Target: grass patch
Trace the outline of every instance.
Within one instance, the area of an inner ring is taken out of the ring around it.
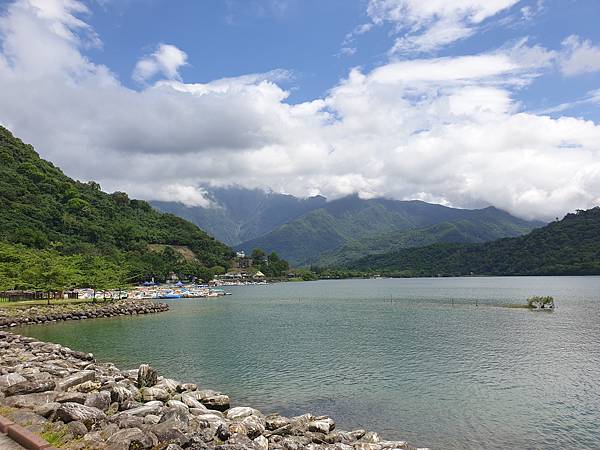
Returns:
[[[47,424],[44,429],[40,436],[50,444],[55,447],[59,448],[63,446],[67,441],[68,435],[68,429],[66,425],[59,426],[52,424]]]

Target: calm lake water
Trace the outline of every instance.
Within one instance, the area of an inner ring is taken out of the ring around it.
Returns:
[[[77,322],[22,328],[21,333],[94,353],[98,358],[114,362],[123,368],[132,368],[143,362],[151,363],[165,376],[226,392],[235,404],[255,406],[266,413],[298,414],[308,412],[332,415],[341,428],[367,427],[389,438],[407,439],[414,445],[456,449],[505,448],[600,448],[600,277],[513,277],[509,278],[467,278],[328,281],[228,288],[235,295],[217,299],[194,299],[170,301],[171,312],[157,315]],[[530,295],[553,295],[559,308],[553,312],[537,312],[501,307],[513,303],[523,303]]]

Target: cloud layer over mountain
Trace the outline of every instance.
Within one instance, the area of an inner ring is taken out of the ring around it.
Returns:
[[[0,20],[0,122],[36,146],[39,151],[76,178],[98,180],[106,190],[125,190],[141,198],[180,201],[190,205],[208,204],[198,184],[239,184],[249,187],[266,187],[300,196],[320,193],[332,198],[356,192],[365,197],[388,196],[399,199],[417,198],[462,207],[493,205],[525,218],[551,219],[573,209],[600,204],[600,125],[574,117],[556,118],[524,111],[513,95],[548,70],[568,75],[600,70],[598,49],[591,43],[572,35],[556,51],[533,45],[525,39],[493,51],[466,56],[432,57],[389,61],[372,70],[354,69],[322,98],[298,104],[285,102],[289,94],[279,83],[290,74],[282,70],[215,80],[204,84],[184,82],[178,69],[189,61],[184,51],[169,43],[160,43],[149,55],[142,55],[133,74],[140,90],[127,88],[108,67],[89,60],[84,49],[103,44],[86,20],[86,7],[77,0],[18,0],[9,5]],[[412,30],[393,45],[397,50],[440,46],[473,32],[479,23],[514,4],[517,0],[464,1],[449,9],[446,2],[370,1],[369,12],[374,21],[395,20]],[[456,27],[455,33],[436,34],[441,25]],[[424,10],[424,3],[438,9],[434,11]]]

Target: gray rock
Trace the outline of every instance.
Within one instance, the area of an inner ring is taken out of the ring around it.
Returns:
[[[181,396],[181,402],[183,403],[190,408],[194,408],[207,410],[207,408],[199,401],[192,395],[188,393],[182,393]]]
[[[139,388],[146,387],[150,387],[154,386],[157,382],[158,374],[156,370],[147,364],[143,364],[139,366],[137,377],[137,383]]]
[[[380,438],[378,434],[374,432],[366,432],[360,439],[361,442],[378,444],[380,442]]]
[[[183,447],[189,442],[189,438],[184,434],[187,430],[187,425],[181,422],[174,420],[169,420],[171,421],[162,422],[151,427],[152,432],[157,436],[158,440],[162,443],[173,443]]]
[[[86,400],[86,394],[78,392],[63,392],[58,395],[56,401],[60,403],[72,402],[77,403],[84,404]]]
[[[158,445],[158,439],[153,433],[145,432],[138,428],[127,428],[129,429],[124,429],[117,432],[110,437],[107,442],[107,450],[130,450],[130,448],[135,449],[150,449]]]
[[[63,403],[57,410],[56,412],[59,419],[66,423],[74,421],[79,421],[85,424],[89,428],[97,422],[106,419],[106,415],[99,409],[75,403]]]
[[[199,401],[209,409],[213,409],[219,411],[225,411],[230,408],[230,398],[226,395],[219,393],[214,393],[210,395],[201,395]],[[196,392],[202,392],[201,390]]]
[[[5,388],[4,392],[7,398],[8,397],[16,395],[21,395],[51,391],[56,387],[56,383],[53,381],[40,380],[42,381],[23,381],[12,385]]]
[[[278,415],[270,415],[266,417],[266,428],[271,431],[281,428],[291,423],[291,419]]]
[[[254,416],[245,417],[240,423],[247,429],[245,433],[250,439],[254,439],[265,432],[265,421],[263,418],[252,415]]]
[[[4,375],[0,376],[0,387],[3,387],[2,388],[11,386],[15,384],[27,381],[24,377],[17,373],[11,373]]]
[[[326,419],[315,420],[308,423],[308,430],[314,432],[318,432],[326,434],[333,430],[335,427],[335,422],[330,418],[324,418]]]
[[[116,424],[120,429],[129,428],[142,428],[144,421],[142,417],[126,415],[119,415],[111,418],[112,422]]]
[[[59,384],[58,389],[65,391],[73,387],[86,382],[95,380],[96,374],[93,370],[83,370],[85,371],[78,372],[63,379]]]
[[[167,401],[170,397],[170,396],[167,390],[157,387],[148,387],[141,389],[142,396],[142,400],[145,402],[157,400],[163,401]]]
[[[159,423],[160,419],[161,418],[157,415],[149,414],[143,418],[143,423],[146,424],[155,424]]]
[[[196,384],[190,383],[185,383],[177,385],[176,390],[176,391],[181,393],[184,392],[191,391],[195,391],[199,388]]]
[[[50,403],[44,403],[35,408],[34,411],[37,414],[43,417],[48,418],[52,417],[60,406],[60,403],[56,402],[52,402]]]
[[[182,423],[186,425],[188,424],[190,415],[187,407],[183,406],[174,406],[165,408],[162,417],[161,415],[160,423],[174,421],[172,422]]]
[[[73,437],[78,438],[83,437],[88,432],[87,428],[85,424],[79,421],[72,421],[67,424],[68,431]]]
[[[257,410],[253,408],[247,407],[235,407],[226,411],[225,414],[226,418],[233,420],[240,420],[246,417],[254,415],[259,416],[263,415]]]
[[[97,393],[92,393],[88,395],[83,405],[94,407],[103,411],[104,412],[108,411],[111,403],[111,396],[110,392],[106,391],[102,391]]]
[[[110,388],[111,400],[120,404],[129,399],[133,399],[134,395],[131,390],[122,385],[115,385]]]
[[[148,414],[153,414],[158,415],[163,407],[163,403],[159,401],[151,401],[142,406],[127,410],[119,413],[119,414],[125,414],[137,416],[144,416]]]
[[[269,448],[269,443],[267,438],[263,436],[259,436],[253,440],[253,444],[254,443],[257,450],[268,450]]]
[[[381,450],[382,448],[379,444],[375,443],[357,442],[354,446],[354,450]]]
[[[46,403],[54,402],[58,396],[58,392],[52,391],[47,392],[39,393],[21,395],[13,396],[5,399],[4,402],[5,405],[10,407],[35,409],[37,407]]]

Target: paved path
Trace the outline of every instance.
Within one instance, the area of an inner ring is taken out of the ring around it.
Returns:
[[[16,443],[11,439],[7,436],[1,433],[0,434],[0,449],[3,450],[25,450],[23,447]]]

